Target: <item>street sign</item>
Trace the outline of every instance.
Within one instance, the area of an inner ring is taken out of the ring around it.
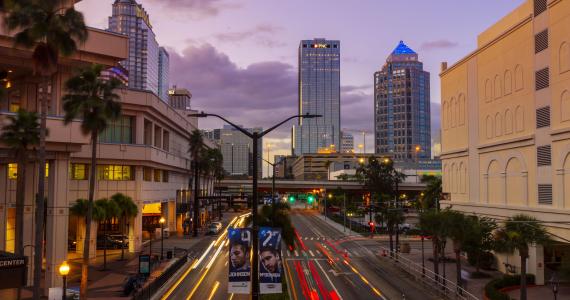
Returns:
[[[11,253],[0,251],[0,278],[3,278],[0,281],[0,289],[17,288],[26,286],[27,268],[27,257],[23,256],[17,256]]]

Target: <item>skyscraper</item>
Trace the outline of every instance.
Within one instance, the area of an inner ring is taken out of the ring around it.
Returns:
[[[159,46],[156,40],[150,21],[149,16],[142,6],[134,0],[114,0],[112,11],[112,15],[109,19],[109,26],[108,30],[128,36],[129,52],[128,59],[120,62],[123,67],[128,70],[129,78],[128,86],[135,89],[148,90],[158,95],[159,89]]]
[[[309,113],[322,115],[322,118],[300,119],[298,123],[292,130],[292,151],[294,155],[300,155],[306,153],[316,153],[323,149],[340,148],[340,40],[313,39],[315,40],[302,40],[299,45],[298,54],[298,112],[302,115]]]
[[[429,72],[423,70],[423,63],[418,60],[418,54],[401,41],[388,57],[381,70],[374,74],[375,134],[375,154],[388,154],[398,161],[416,161],[431,158],[430,107],[430,83]]]
[[[169,77],[169,55],[167,51],[166,51],[164,47],[159,47],[158,74],[158,95],[164,102],[168,101]]]
[[[350,153],[354,152],[354,137],[352,134],[345,132],[341,132],[341,145],[340,152],[345,153]]]

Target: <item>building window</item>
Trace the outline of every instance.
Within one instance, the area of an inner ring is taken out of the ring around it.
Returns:
[[[133,166],[117,165],[97,165],[98,179],[100,180],[121,181],[125,181],[134,180],[134,170]]]
[[[535,53],[538,53],[548,48],[548,29],[545,29],[545,30],[535,35]]]
[[[550,184],[538,184],[538,202],[539,204],[552,205],[552,185]]]
[[[13,112],[13,113],[17,112],[20,108],[20,104],[18,103],[10,103],[9,106],[9,112]]]
[[[161,180],[161,170],[157,169],[154,169],[154,181],[156,182],[160,182]]]
[[[550,106],[546,106],[536,110],[536,128],[550,127]]]
[[[158,148],[161,148],[162,144],[162,128],[158,126],[155,125],[154,130],[154,146]]]
[[[549,87],[549,68],[545,68],[543,69],[535,72],[535,87],[537,91],[545,88]]]
[[[165,170],[163,170],[162,175],[162,182],[169,182],[169,171]]]
[[[541,146],[537,147],[537,165],[540,166],[550,166],[551,164],[551,146],[549,145],[544,145],[546,146]]]
[[[9,163],[8,166],[8,179],[13,179],[13,180],[17,179],[18,166],[17,163]],[[45,178],[48,178],[49,174],[49,163],[46,162],[45,167]]]
[[[143,180],[146,181],[152,181],[153,169],[149,167],[143,167]]]
[[[534,0],[534,15],[537,16],[543,12],[547,10],[547,0]]]
[[[168,151],[169,151],[169,132],[165,130],[163,133],[163,150]]]
[[[152,137],[153,125],[151,121],[145,120],[144,121],[144,144],[147,145],[151,146],[152,144]]]
[[[72,163],[70,166],[70,178],[73,180],[87,180],[88,178],[88,165],[86,164],[82,164]]]
[[[123,116],[118,119],[110,122],[105,130],[100,134],[99,138],[99,142],[104,143],[108,143],[133,144],[133,131],[134,117],[130,116]]]

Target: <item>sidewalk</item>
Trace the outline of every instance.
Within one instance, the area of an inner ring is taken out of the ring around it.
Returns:
[[[123,284],[129,276],[134,275],[138,272],[139,254],[149,254],[150,246],[149,241],[144,241],[141,252],[133,253],[125,252],[125,259],[120,261],[121,250],[107,250],[107,270],[103,272],[103,250],[98,250],[95,262],[90,265],[89,272],[89,299],[104,299],[108,300],[121,299],[128,299],[122,296]],[[203,230],[196,239],[190,236],[173,236],[164,239],[164,254],[165,258],[159,265],[154,267],[150,277],[154,278],[160,275],[174,260],[166,260],[166,254],[167,250],[182,249],[188,250],[192,254],[192,248],[205,239],[216,237],[205,235],[205,230]],[[73,289],[79,291],[81,271],[81,258],[70,255],[68,262],[71,268],[70,274],[68,277],[68,289]],[[157,239],[152,241],[152,255],[156,255],[160,256],[161,240]],[[231,212],[225,212],[221,222],[225,225],[234,217],[240,214]],[[31,287],[22,290],[23,299],[31,299],[32,295],[31,291]],[[184,254],[184,251],[173,251],[173,257],[179,257]]]

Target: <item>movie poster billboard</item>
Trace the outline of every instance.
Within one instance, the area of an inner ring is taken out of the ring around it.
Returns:
[[[261,227],[259,231],[259,270],[260,294],[267,294],[282,293],[282,277],[283,271],[281,249],[281,241],[282,237],[280,228]]]
[[[249,294],[251,286],[251,265],[250,258],[252,239],[251,228],[228,228],[229,248],[229,270],[228,293],[241,294]]]

